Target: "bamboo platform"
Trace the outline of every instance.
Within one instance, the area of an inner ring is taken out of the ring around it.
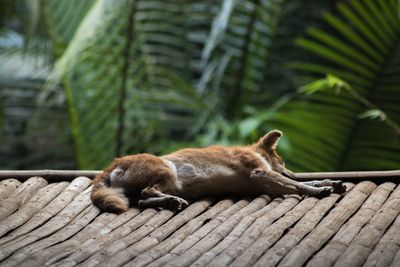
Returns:
[[[100,212],[90,202],[91,179],[84,177],[49,183],[44,178],[32,177],[24,180],[5,179],[0,182],[0,266],[179,266],[373,266],[400,266],[400,186],[392,182],[375,183],[370,181],[347,182],[348,192],[343,196],[335,194],[322,199],[310,197],[304,198],[294,195],[273,199],[265,195],[241,198],[229,197],[203,199],[193,203],[186,209],[178,213],[167,210],[143,209],[132,208],[121,215]]]

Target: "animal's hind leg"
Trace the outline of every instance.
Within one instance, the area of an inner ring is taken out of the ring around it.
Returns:
[[[140,208],[154,208],[161,207],[166,208],[172,210],[181,210],[187,207],[188,203],[184,200],[179,198],[171,197],[152,197],[148,198],[139,200],[138,204]]]
[[[312,196],[320,197],[324,197],[330,195],[334,191],[333,187],[329,186],[315,187],[310,185],[295,181],[284,176],[276,172],[271,170],[266,170],[256,169],[251,172],[251,179],[255,181],[258,185],[264,187],[266,192],[267,193],[275,195],[290,194],[298,194]]]
[[[185,208],[188,206],[188,202],[185,200],[176,196],[171,195],[163,193],[157,189],[157,185],[154,186],[145,188],[142,192],[141,194],[143,199],[141,199],[138,203],[139,207],[144,208],[149,208],[162,207],[173,210],[180,210]]]
[[[342,193],[346,192],[346,187],[343,183],[343,182],[339,180],[334,180],[326,179],[321,181],[317,180],[313,181],[302,182],[303,184],[315,187],[320,187],[329,186],[333,187],[334,191],[334,193]]]

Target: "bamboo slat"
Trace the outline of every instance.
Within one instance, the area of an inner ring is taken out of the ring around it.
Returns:
[[[235,203],[212,220],[197,230],[191,235],[185,239],[166,254],[159,258],[155,259],[152,263],[148,264],[148,266],[163,266],[169,262],[173,262],[178,255],[182,254],[208,234],[212,232],[215,229],[222,223],[229,219],[234,214],[238,212],[249,204],[249,200],[244,199]]]
[[[7,198],[12,195],[21,184],[21,182],[15,179],[8,179],[6,180],[0,181],[0,201],[1,201]]]
[[[75,234],[81,230],[91,221],[99,214],[99,210],[93,206],[88,206],[80,213],[67,225],[63,228],[51,235],[38,241],[24,247],[16,251],[12,256],[7,259],[4,263],[10,266],[31,266],[35,264],[41,264],[45,262],[47,258],[43,257],[42,250],[53,245],[61,242],[67,239]]]
[[[34,253],[33,257],[38,257],[37,253],[40,254],[40,262],[44,265],[49,265],[56,262],[61,260],[69,255],[75,250],[85,241],[92,237],[97,236],[99,232],[114,220],[117,216],[116,214],[102,213],[92,222],[79,232],[67,240],[58,244],[52,246],[44,250],[39,251]]]
[[[85,171],[75,170],[24,170],[20,171],[12,170],[5,170],[0,172],[0,180],[8,179],[12,178],[17,179],[20,181],[24,181],[31,177],[38,177],[36,176],[42,177],[49,181],[53,182],[66,181],[70,181],[76,177],[86,177],[93,178],[102,171],[83,170]]]
[[[338,179],[346,181],[350,180],[355,181],[370,180],[376,182],[385,181],[385,179],[389,179],[398,180],[400,177],[400,170],[392,170],[388,171],[360,171],[338,172],[325,172],[303,173],[297,173],[298,178],[301,180],[305,180],[334,179]]]
[[[377,182],[363,181],[356,184],[346,183],[347,191],[344,195],[334,194],[321,199],[291,195],[273,199],[265,195],[240,198],[235,196],[194,201],[189,207],[179,212],[160,209],[144,209],[132,208],[120,215],[101,212],[90,202],[91,180],[86,177],[79,177],[69,182],[48,183],[42,178],[28,178],[24,183],[11,179],[0,181],[0,197],[4,198],[0,204],[0,211],[4,216],[0,223],[0,266],[117,266],[306,266],[400,266],[400,186],[394,180]],[[8,205],[11,210],[6,209],[3,205]]]
[[[365,267],[382,266],[389,266],[393,260],[396,254],[400,249],[400,216],[397,217],[394,223],[380,240],[372,252],[367,259],[364,265]]]
[[[121,238],[133,230],[139,227],[157,213],[154,209],[148,209],[140,213],[139,209],[131,209],[115,217],[112,221],[103,228],[98,231],[95,235],[84,238],[79,239],[79,234],[76,238],[78,239],[75,243],[78,243],[78,246],[73,248],[73,250],[66,253],[68,256],[57,263],[56,266],[74,266],[83,261],[110,243],[115,239]],[[53,258],[57,258],[57,255],[53,255]],[[48,262],[52,262],[51,258]]]
[[[253,243],[262,233],[264,229],[271,225],[274,221],[278,219],[288,212],[298,204],[300,200],[300,196],[294,195],[285,199],[276,207],[264,215],[260,217],[241,235],[240,239],[238,239],[233,243],[224,251],[210,262],[209,266],[225,266],[231,263],[237,255],[239,255]]]
[[[71,182],[63,191],[40,211],[36,214],[24,224],[20,227],[6,236],[0,239],[0,245],[4,244],[17,237],[26,234],[30,232],[54,216],[61,211],[80,193],[88,187],[91,182],[91,180],[85,177],[78,177]]]
[[[332,266],[339,257],[346,249],[351,242],[360,231],[365,224],[373,217],[386,200],[396,185],[392,183],[383,183],[375,189],[357,212],[337,233],[322,250],[319,251],[307,265],[308,266]]]
[[[0,223],[5,218],[11,214],[24,204],[40,189],[44,187],[48,184],[47,181],[40,177],[32,177],[26,181],[20,186],[16,189],[14,193],[7,198],[1,201],[0,206]]]
[[[132,245],[123,249],[116,248],[115,244],[113,244],[107,249],[104,252],[110,256],[102,262],[99,266],[108,266],[110,265],[119,266],[126,263],[133,258],[137,256],[141,253],[153,247],[158,244],[166,238],[180,227],[201,213],[212,204],[212,200],[208,199],[199,201],[192,204],[184,210],[172,218],[167,222],[163,225],[154,230],[154,231],[141,240],[135,243],[129,241]]]
[[[369,195],[377,186],[371,182],[361,182],[354,187],[339,203],[317,226],[314,230],[285,256],[278,266],[302,266],[325,242],[329,240],[343,224],[362,204]]]
[[[394,220],[400,211],[400,186],[398,186],[392,193],[387,200],[375,215],[360,232],[354,239],[335,263],[334,266],[361,266],[367,258],[384,233],[386,229]]]
[[[91,204],[89,196],[92,188],[89,188],[79,195],[68,205],[59,213],[43,225],[36,229],[30,232],[23,236],[20,236],[10,241],[5,244],[0,245],[0,260],[2,260],[18,249],[30,244],[36,241],[53,233],[67,225],[70,222],[84,209]]]
[[[174,211],[166,210],[162,210],[143,225],[134,231],[123,237],[114,241],[100,252],[94,254],[81,264],[88,266],[101,265],[107,256],[113,255],[113,251],[117,251],[122,250],[126,248],[132,244],[139,241],[143,238],[148,235],[168,220],[175,214]],[[128,257],[121,253],[120,257]]]
[[[390,267],[397,267],[399,266],[400,258],[400,250],[398,251],[397,252],[391,264],[390,263]]]
[[[177,231],[169,238],[153,248],[137,256],[134,260],[131,261],[126,265],[131,266],[138,266],[136,267],[144,266],[157,259],[165,255],[173,248],[179,244],[194,232],[202,226],[209,221],[213,219],[217,216],[222,212],[232,206],[234,202],[230,199],[226,199],[221,201],[215,205],[210,209],[204,213],[197,217],[193,219],[184,226]]]
[[[242,254],[236,254],[235,259],[230,266],[234,267],[247,266],[252,266],[262,254],[278,240],[283,234],[285,230],[286,230],[296,222],[315,206],[319,199],[313,198],[306,198],[298,204],[281,218],[270,226],[263,229],[261,236],[253,243],[249,247],[244,250]]]
[[[332,207],[336,202],[339,198],[341,196],[337,194],[333,194],[330,196],[322,199],[314,206],[312,210],[307,213],[296,225],[284,236],[259,259],[254,265],[258,267],[267,267],[276,266],[277,263],[295,246],[309,233],[313,230],[323,217]],[[347,190],[350,191],[354,185],[349,183],[346,183]]]
[[[167,254],[148,265],[149,266],[163,266],[168,263],[176,263],[178,259],[184,259],[184,261],[190,263],[196,260],[199,256],[210,248],[215,246],[227,233],[229,233],[240,220],[246,216],[262,208],[270,201],[269,197],[259,197],[255,199],[250,203],[246,200],[242,200],[236,203],[216,218],[205,225],[198,230],[192,235],[186,239]]]
[[[251,224],[258,218],[266,214],[276,207],[282,201],[281,197],[273,201],[263,208],[243,218],[225,238],[214,247],[204,254],[191,265],[199,265],[203,266],[209,263],[210,261],[227,248],[240,237]]]
[[[6,218],[1,221],[0,228],[0,237],[1,237],[10,231],[16,228],[24,223],[30,219],[33,215],[37,213],[45,206],[65,188],[69,184],[66,182],[62,182],[64,183],[51,184],[38,190],[36,194],[21,207],[15,212]]]
[[[117,227],[116,225],[121,225],[135,216],[140,212],[136,209],[131,209],[124,213],[119,216],[115,214],[107,213],[103,213],[99,216],[90,224],[81,231],[71,238],[64,242],[56,245],[46,250],[46,253],[41,253],[45,261],[45,265],[49,265],[58,262],[63,262],[63,259],[71,254],[78,249],[81,244],[88,240],[95,240],[106,232],[110,232],[110,226]]]
[[[243,209],[228,219],[225,223],[220,225],[210,233],[202,239],[195,245],[190,248],[184,253],[174,260],[171,264],[173,266],[185,266],[191,263],[197,259],[201,255],[206,251],[207,251],[214,246],[232,230],[243,218],[265,206],[270,200],[270,198],[266,196],[264,197],[259,197],[253,201]]]

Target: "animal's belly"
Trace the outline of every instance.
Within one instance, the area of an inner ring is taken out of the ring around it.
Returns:
[[[246,195],[251,194],[257,194],[261,193],[258,187],[251,181],[250,177],[244,176],[209,176],[205,177],[198,176],[194,177],[184,177],[180,179],[181,183],[181,187],[177,194],[184,198],[197,198],[205,196],[213,195],[217,195],[229,193]]]

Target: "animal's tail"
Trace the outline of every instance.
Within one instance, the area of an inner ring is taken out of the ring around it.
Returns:
[[[121,213],[129,209],[129,199],[125,196],[122,188],[112,188],[105,186],[104,182],[95,180],[93,188],[91,194],[91,199],[94,205],[98,207],[100,210],[108,212],[117,213]]]

